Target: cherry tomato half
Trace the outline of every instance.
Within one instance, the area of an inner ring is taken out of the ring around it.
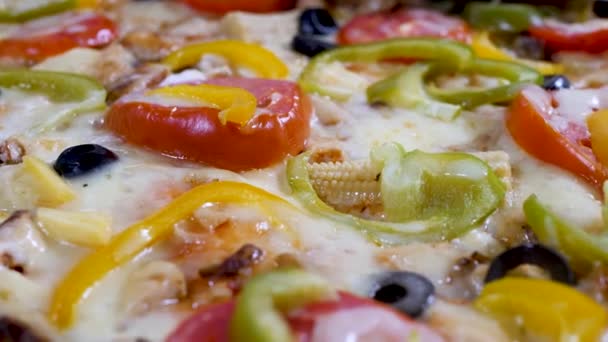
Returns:
[[[374,331],[364,331],[377,337],[387,332],[403,334],[394,339],[407,341],[409,337],[418,337],[420,341],[431,342],[442,342],[443,338],[424,325],[410,320],[406,317],[387,306],[371,300],[358,297],[342,292],[338,300],[311,304],[290,314],[287,320],[299,342],[335,341],[342,341],[354,336],[356,340],[362,336],[356,334],[366,328]],[[192,341],[207,342],[229,342],[229,332],[230,321],[234,308],[234,300],[223,303],[207,306],[186,320],[168,337],[167,342],[188,342]],[[366,322],[373,321],[375,316],[381,316],[376,325],[367,325]],[[328,327],[320,326],[328,323]]]
[[[0,41],[0,58],[8,58],[27,65],[34,64],[52,56],[57,55],[76,47],[101,47],[107,45],[117,38],[117,27],[113,21],[102,15],[90,12],[71,12],[65,14],[34,20],[27,23],[9,37]]]
[[[584,23],[571,24],[554,21],[545,21],[542,25],[529,27],[529,32],[534,37],[543,40],[550,51],[579,51],[593,53],[600,53],[608,50],[608,23],[604,20],[597,20]]]
[[[232,11],[241,11],[262,13],[287,10],[293,8],[295,5],[296,0],[226,0],[222,1],[214,0],[180,0],[195,9],[205,12],[218,13],[224,13]]]
[[[550,94],[539,87],[534,86],[526,88],[515,98],[510,107],[506,119],[506,125],[515,142],[527,152],[539,159],[562,168],[581,177],[600,190],[604,180],[608,179],[608,170],[598,161],[590,147],[588,128],[583,124],[570,120],[552,108],[553,99]]]
[[[357,16],[345,25],[338,33],[338,42],[342,44],[352,44],[367,43],[384,40],[392,38],[423,37],[427,37],[448,38],[463,42],[469,42],[471,37],[471,32],[469,27],[466,22],[460,19],[446,16],[436,11],[421,9],[402,9],[395,11],[390,11],[378,12]]]
[[[208,80],[209,84],[244,88],[256,96],[258,103],[258,113],[243,127],[228,121],[225,126],[219,121],[217,109],[197,107],[182,107],[166,106],[142,102],[117,102],[110,108],[105,121],[108,128],[135,145],[144,146],[176,158],[189,160],[235,171],[240,171],[266,167],[281,161],[289,154],[294,155],[303,150],[310,131],[310,121],[312,110],[309,98],[302,92],[297,84],[287,81],[231,77]]]

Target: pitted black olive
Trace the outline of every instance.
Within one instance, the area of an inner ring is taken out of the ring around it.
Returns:
[[[545,76],[544,77],[543,84],[543,88],[547,90],[552,90],[567,89],[571,87],[571,84],[567,77],[563,75],[547,75]]]
[[[25,324],[11,318],[5,317],[0,317],[0,341],[15,342],[43,342],[48,341],[48,339],[40,336],[34,332]]]
[[[572,285],[576,284],[575,276],[567,261],[559,254],[553,250],[539,244],[532,245],[522,245],[508,250],[497,256],[491,263],[487,274],[485,278],[486,283],[499,279],[507,275],[508,272],[522,265],[534,265],[539,267],[546,271],[554,281],[556,281]]]
[[[403,271],[396,271],[392,272],[387,272],[380,275],[376,278],[371,292],[370,297],[376,300],[390,305],[411,317],[415,318],[421,316],[432,301],[435,289],[432,283],[428,279],[421,275],[416,273]]]
[[[330,50],[336,47],[336,45],[332,43],[326,42],[316,38],[310,35],[303,35],[299,34],[294,37],[292,41],[292,49],[297,52],[309,57],[313,57],[318,54],[327,50]]]
[[[96,144],[85,144],[71,147],[65,150],[60,154],[55,162],[54,167],[55,171],[61,176],[65,178],[71,178],[87,174],[91,172],[118,160],[118,157],[115,153],[104,147]]]
[[[311,8],[303,11],[299,18],[299,22],[298,33],[304,35],[325,35],[333,33],[338,29],[337,25],[332,16],[326,9],[318,8]]]
[[[593,11],[595,15],[601,18],[605,18],[608,17],[608,1],[606,0],[597,0],[593,2]]]

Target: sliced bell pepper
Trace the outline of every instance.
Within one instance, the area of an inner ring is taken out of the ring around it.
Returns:
[[[514,63],[508,62],[476,58],[461,72],[472,74],[478,74],[495,77],[502,79],[509,80],[508,84],[491,88],[469,88],[458,90],[441,89],[431,85],[427,89],[430,95],[438,100],[446,102],[460,105],[466,108],[474,108],[483,104],[494,103],[502,103],[510,100],[525,86],[531,84],[541,84],[543,79],[542,75],[528,67]]]
[[[441,60],[440,65],[442,69],[453,70],[461,70],[473,57],[473,52],[468,46],[452,41],[434,38],[400,38],[374,43],[342,47],[322,53],[313,58],[300,75],[299,82],[303,89],[308,92],[314,92],[331,97],[338,100],[346,100],[352,95],[349,90],[323,83],[322,76],[327,65],[334,62],[372,63],[388,59],[402,58],[428,60]]]
[[[61,111],[55,115],[49,117],[44,123],[33,128],[32,132],[38,132],[53,128],[66,122],[79,113],[101,109],[105,107],[106,91],[104,87],[96,81],[87,77],[75,74],[56,72],[18,69],[14,70],[0,71],[0,87],[5,88],[17,88],[23,91],[39,93],[48,97],[51,101],[63,103],[72,102],[80,103],[73,108],[66,111]]]
[[[241,88],[203,84],[199,85],[181,85],[159,88],[148,91],[146,95],[160,95],[185,99],[193,101],[210,108],[221,109],[218,115],[221,123],[224,125],[229,121],[245,126],[250,119],[254,116],[257,106],[257,100],[255,96],[246,90]]]
[[[204,203],[223,202],[237,204],[258,206],[267,214],[275,212],[270,210],[270,206],[284,205],[292,207],[289,203],[279,197],[254,186],[242,183],[232,182],[213,182],[196,187],[178,197],[165,207],[141,221],[127,228],[117,235],[105,246],[98,249],[79,261],[63,279],[55,289],[52,297],[48,315],[51,322],[61,329],[69,328],[73,323],[79,303],[94,285],[111,271],[130,260],[142,251],[167,237],[173,231],[173,225],[179,221],[185,219]],[[269,214],[271,222],[279,222],[273,216]]]
[[[526,278],[507,277],[490,283],[485,286],[480,295],[473,304],[476,308],[497,318],[507,327],[511,327],[520,332],[522,331],[528,336],[562,342],[573,341],[590,342],[599,340],[608,323],[608,314],[604,308],[593,300],[575,289],[563,284],[546,280]]]
[[[20,4],[11,6],[16,8],[14,9],[6,5],[0,8],[0,22],[22,22],[49,15],[57,14],[76,7],[78,1],[74,0],[54,0],[49,1],[38,1],[41,3],[36,6],[30,6],[23,8],[24,6]],[[24,1],[13,1],[17,3],[21,3]]]
[[[461,111],[461,107],[435,100],[429,96],[425,88],[424,81],[425,76],[431,67],[429,64],[420,63],[407,67],[405,70],[372,85],[367,90],[367,98],[369,103],[381,102],[393,107],[399,107],[414,110],[439,119],[447,121],[454,119]]]
[[[600,110],[594,113],[593,113],[587,117],[587,124],[590,134],[592,151],[597,158],[604,166],[608,166],[608,110]]]
[[[587,232],[564,221],[548,209],[533,195],[528,198],[524,203],[524,212],[529,225],[532,230],[541,242],[563,252],[570,260],[575,269],[583,271],[587,270],[595,263],[608,263],[608,234],[604,233],[596,235]]]
[[[390,222],[369,220],[339,212],[321,200],[312,185],[307,168],[310,152],[288,160],[287,167],[288,182],[296,198],[309,210],[319,215],[350,226],[362,232],[375,243],[388,245],[415,242],[433,242],[451,240],[468,232],[494,211],[501,204],[505,194],[505,187],[487,164],[472,155],[461,153],[445,153],[433,154],[416,151],[401,154],[402,148],[394,143],[383,147],[384,151],[372,151],[372,160],[382,164],[381,181],[382,200],[387,217],[396,221]],[[393,152],[387,153],[387,148]]]
[[[285,64],[273,53],[259,45],[235,40],[221,40],[217,41],[207,42],[187,46],[172,53],[163,60],[163,64],[168,65],[174,71],[182,69],[196,65],[204,54],[216,54],[221,56],[227,60],[233,67],[245,67],[251,69],[258,77],[272,79],[282,79],[288,76],[289,70]]]
[[[489,32],[484,31],[474,33],[471,46],[477,56],[481,58],[502,61],[512,62],[525,65],[534,69],[544,75],[562,74],[564,70],[564,66],[560,64],[548,62],[517,58],[502,50],[493,43],[489,36]]]
[[[512,32],[521,32],[525,31],[532,25],[541,22],[541,16],[534,6],[523,4],[488,3],[480,2],[471,2],[465,7],[464,15],[467,21],[476,28],[495,31]]]
[[[337,298],[337,294],[323,278],[300,270],[280,270],[259,275],[249,280],[237,298],[235,310],[230,325],[230,341],[270,342],[287,342],[295,340],[287,321],[283,318],[281,313],[301,307],[309,303],[321,301],[331,298]]]

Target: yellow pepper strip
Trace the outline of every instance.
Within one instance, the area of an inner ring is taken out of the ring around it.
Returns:
[[[226,203],[246,205],[256,205],[266,212],[271,206],[276,213],[276,205],[285,205],[294,208],[290,203],[279,197],[266,191],[248,184],[227,181],[209,183],[198,186],[179,196],[168,205],[139,222],[127,228],[119,234],[113,237],[109,244],[98,249],[82,259],[64,278],[56,288],[52,297],[48,315],[51,322],[60,329],[69,328],[73,323],[79,303],[96,283],[115,268],[130,260],[145,249],[164,239],[172,233],[174,224],[186,218],[202,205],[206,203]]]
[[[590,132],[591,144],[594,154],[603,165],[608,166],[608,110],[600,110],[588,116],[587,121],[588,128]]]
[[[532,68],[545,75],[556,74],[562,73],[564,69],[563,65],[554,63],[517,58],[500,49],[490,40],[488,32],[475,32],[471,46],[478,57],[489,59],[512,62],[523,64]]]
[[[201,85],[179,85],[160,88],[148,91],[146,95],[159,95],[183,99],[197,102],[207,107],[220,109],[219,118],[220,122],[224,125],[229,121],[244,126],[254,116],[257,106],[257,100],[255,96],[246,90],[241,88],[203,84]]]
[[[80,8],[93,8],[97,7],[99,1],[97,0],[78,0],[77,2],[77,6]]]
[[[508,277],[487,284],[478,298],[474,302],[475,308],[492,315],[511,326],[515,325],[519,328],[535,336],[547,338],[552,341],[577,341],[584,342],[598,341],[608,323],[608,313],[592,299],[573,288],[560,283],[539,279]],[[518,322],[522,326],[517,326]]]
[[[192,66],[198,63],[204,54],[214,54],[219,55],[226,59],[232,66],[248,68],[255,72],[258,77],[273,79],[281,79],[286,77],[289,71],[287,67],[275,54],[259,45],[233,40],[220,40],[187,46],[172,53],[163,60],[163,64],[167,65],[174,71]]]

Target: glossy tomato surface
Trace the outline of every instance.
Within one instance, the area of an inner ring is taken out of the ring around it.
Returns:
[[[468,42],[471,37],[471,31],[468,25],[461,19],[447,16],[437,11],[422,9],[401,9],[396,11],[388,11],[365,14],[356,17],[349,22],[339,31],[338,38],[339,43],[344,44],[353,44],[374,42],[394,38],[421,37],[447,38],[463,42]]]
[[[554,52],[559,51],[579,51],[593,53],[600,53],[608,50],[608,25],[604,20],[600,20],[577,24],[570,24],[553,21],[547,21],[542,25],[534,26],[529,29],[531,35],[545,42],[548,49]]]
[[[528,153],[541,160],[559,167],[579,176],[595,187],[599,189],[608,176],[606,168],[599,163],[589,145],[589,133],[585,125],[570,120],[553,109],[553,99],[550,94],[538,87],[534,86],[525,89],[515,98],[510,107],[506,119],[506,125],[515,142]]]
[[[225,126],[220,122],[218,116],[219,110],[211,108],[166,106],[144,102],[117,102],[110,109],[106,117],[106,124],[109,129],[133,144],[150,148],[172,157],[189,160],[235,171],[240,171],[267,167],[282,160],[288,155],[295,155],[301,152],[304,148],[310,132],[310,121],[312,109],[309,99],[295,83],[286,81],[231,77],[208,80],[209,84],[244,88],[256,96],[258,103],[257,114],[244,126],[229,122]]]
[[[225,13],[231,11],[241,11],[262,13],[287,10],[293,8],[295,5],[296,0],[226,0],[222,1],[214,0],[180,0],[183,2],[200,11],[214,13]]]
[[[116,39],[118,34],[116,25],[112,20],[102,15],[90,12],[72,12],[30,21],[6,39],[0,40],[0,58],[10,58],[26,64],[31,64],[39,62],[49,57],[60,54],[76,47],[101,47],[109,44]]]

